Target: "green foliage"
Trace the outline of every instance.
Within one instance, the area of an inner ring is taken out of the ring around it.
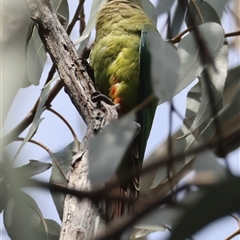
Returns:
[[[150,0],[142,0],[142,6],[153,23],[157,23],[157,15],[165,19],[165,31],[158,27],[161,36],[155,31],[146,27],[143,32],[150,55],[142,54],[141,64],[144,77],[151,78],[154,95],[159,101],[159,108],[167,102],[171,107],[169,126],[169,137],[145,161],[141,175],[141,187],[139,199],[134,202],[134,214],[114,221],[115,227],[122,235],[122,239],[140,239],[153,232],[171,230],[170,240],[188,239],[213,221],[227,215],[239,212],[239,192],[240,182],[239,177],[233,175],[228,165],[227,156],[240,147],[239,131],[240,111],[239,107],[240,97],[240,66],[232,66],[229,56],[232,50],[231,41],[226,35],[222,17],[227,8],[229,0],[159,1],[155,10]],[[12,239],[59,239],[60,227],[54,220],[46,219],[34,199],[24,192],[24,187],[29,186],[32,177],[51,169],[50,184],[51,194],[59,216],[62,220],[65,192],[54,189],[54,183],[67,188],[67,178],[72,160],[81,147],[75,133],[79,129],[73,129],[65,118],[58,113],[54,113],[66,124],[75,141],[56,153],[52,153],[48,146],[33,140],[33,136],[38,138],[43,120],[42,113],[51,107],[51,102],[58,94],[61,88],[60,83],[56,81],[53,88],[48,83],[55,73],[51,72],[39,96],[38,102],[17,127],[3,138],[3,148],[7,153],[2,156],[2,164],[0,164],[0,212],[4,215],[3,222],[8,235]],[[115,173],[128,147],[136,136],[135,111],[112,123],[89,142],[89,175],[93,188],[103,186]],[[21,75],[7,51],[3,52],[5,71],[9,73],[2,86],[8,90],[2,94],[7,107],[21,86],[38,85],[44,70],[47,57],[46,50],[39,35],[37,27],[31,21],[26,27],[26,12],[22,11],[25,27],[18,30],[26,33],[24,44],[19,43],[14,51],[18,60],[21,70]],[[86,56],[91,42],[90,35],[94,27],[98,10],[107,0],[93,0],[89,19],[81,36],[73,42],[80,45],[77,52]],[[19,162],[19,155],[28,142],[35,143],[49,153],[53,164],[35,160],[31,160],[25,165]],[[71,19],[69,19],[69,0],[51,0],[55,10],[67,20],[63,28],[68,29]],[[173,97],[190,86],[186,98],[186,108],[183,117],[175,107]],[[94,200],[99,204],[99,216],[103,215],[105,207],[102,203],[110,190],[105,187]],[[178,115],[183,125],[172,135],[172,115]],[[16,140],[23,141],[18,150],[11,153],[10,147],[6,145]],[[10,75],[13,70],[21,76],[25,70],[25,79],[29,83],[17,82],[16,75]],[[107,235],[99,235],[98,230],[104,227],[108,230],[111,225],[99,226],[96,222],[97,239],[107,239]],[[230,21],[236,17],[229,10],[225,15]],[[183,179],[190,172],[196,173],[192,178]],[[61,145],[61,139],[55,139],[58,150]],[[26,129],[23,139],[17,137]],[[5,36],[10,36],[10,32],[3,29]],[[14,40],[17,36],[18,31],[10,37]],[[64,101],[61,107],[69,108]],[[79,11],[80,20],[85,15]],[[20,167],[13,166],[14,160]],[[44,131],[44,136],[52,133]],[[125,172],[127,178],[131,171]],[[157,124],[161,126],[161,118]],[[85,0],[85,5],[90,3]],[[79,25],[84,26],[83,21]],[[180,33],[187,29],[185,33]]]
[[[4,224],[8,233],[9,237],[14,240],[15,239],[39,239],[54,240],[59,239],[59,235],[60,227],[56,222],[52,220],[46,219],[42,216],[41,211],[38,207],[34,200],[28,195],[22,192],[15,190],[12,194],[10,199],[7,203],[6,207],[4,210]]]
[[[178,220],[174,225],[172,234],[169,240],[183,240],[189,237],[212,221],[235,212],[240,212],[240,207],[239,203],[240,199],[240,195],[238,194],[240,181],[240,177],[228,176],[223,180],[213,185],[207,186],[200,189],[196,195],[194,201],[187,201],[187,206],[184,212]],[[184,200],[189,200],[188,197],[190,196],[186,196]],[[179,202],[180,206],[185,203]],[[189,227],[189,223],[191,223],[191,227]],[[195,220],[197,215],[197,221]]]
[[[136,132],[138,124],[134,123],[135,117],[133,113],[129,113],[117,121],[110,124],[100,133],[93,139],[90,145],[89,156],[89,177],[93,185],[101,184],[109,180],[113,175],[116,171],[119,164],[124,155],[127,148],[131,142]]]
[[[28,164],[22,166],[17,168],[11,168],[9,164],[8,159],[2,162],[1,181],[1,213],[3,210],[4,221],[4,225],[10,238],[13,239],[58,239],[60,226],[56,222],[52,220],[45,219],[42,215],[41,211],[33,198],[21,190],[20,190],[18,186],[25,185],[29,178],[40,173],[44,172],[50,168],[51,164],[38,161],[34,160],[30,160]]]
[[[56,184],[60,184],[63,186],[67,186],[67,181],[66,177],[70,168],[72,158],[76,153],[76,146],[72,143],[67,146],[61,151],[54,154],[56,160],[52,159],[52,170],[50,179],[50,183]],[[63,211],[63,207],[65,196],[65,194],[59,193],[51,190],[51,194],[60,218],[62,221]]]

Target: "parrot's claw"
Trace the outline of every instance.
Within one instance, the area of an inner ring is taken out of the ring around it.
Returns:
[[[103,94],[98,91],[97,91],[93,93],[91,97],[91,100],[94,102],[98,102],[103,101],[108,104],[110,105],[114,105],[114,104],[111,99],[107,97],[107,96]]]

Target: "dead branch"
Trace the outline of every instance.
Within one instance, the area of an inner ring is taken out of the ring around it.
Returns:
[[[93,84],[84,67],[79,59],[75,48],[67,33],[60,23],[56,13],[52,6],[51,2],[47,0],[26,0],[32,19],[38,27],[40,37],[57,69],[66,91],[77,110],[87,125],[87,133],[81,145],[80,152],[76,155],[72,161],[72,167],[68,175],[68,188],[77,190],[86,191],[92,190],[88,177],[88,170],[87,151],[90,139],[111,121],[117,118],[116,108],[105,103],[97,104],[91,101],[91,97],[95,90]],[[92,201],[88,199],[79,199],[73,196],[67,195],[65,201],[61,235],[60,239],[94,239],[94,227],[96,215],[96,210]]]

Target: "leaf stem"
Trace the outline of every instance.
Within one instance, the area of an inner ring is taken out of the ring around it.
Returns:
[[[46,108],[47,110],[54,114],[62,120],[66,125],[69,129],[71,133],[72,134],[74,139],[75,145],[79,143],[79,141],[76,134],[71,126],[65,118],[59,113],[53,109],[51,108]]]
[[[58,168],[65,180],[67,181],[67,178],[65,174],[61,168],[61,167],[58,162],[58,161],[55,157],[53,153],[48,147],[41,143],[35,140],[31,139],[27,141],[34,144],[35,144],[42,148],[47,152],[48,152],[48,153]],[[17,141],[22,141],[25,139],[20,137],[15,140]]]

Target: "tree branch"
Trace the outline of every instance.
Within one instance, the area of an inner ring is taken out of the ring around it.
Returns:
[[[103,102],[99,104],[92,102],[91,97],[95,90],[92,81],[78,58],[76,50],[68,35],[60,23],[50,1],[46,0],[26,0],[32,19],[38,27],[40,37],[57,69],[66,91],[75,107],[82,117],[87,126],[87,132],[81,144],[80,151],[72,161],[72,167],[68,175],[68,188],[77,190],[86,191],[92,190],[88,176],[88,170],[87,151],[90,139],[111,121],[117,118],[117,113],[115,107],[107,104]],[[96,210],[92,201],[88,199],[79,199],[73,196],[67,195],[65,201],[62,228],[60,240],[69,239],[94,239],[94,229],[96,214]]]

